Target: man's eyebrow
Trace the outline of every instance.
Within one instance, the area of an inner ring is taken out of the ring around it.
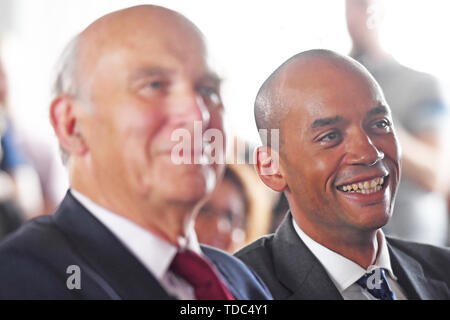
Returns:
[[[314,129],[320,127],[328,126],[333,125],[339,122],[343,121],[343,118],[339,116],[334,116],[336,117],[330,117],[317,119],[312,123],[311,128]]]
[[[141,68],[136,70],[131,73],[129,79],[134,80],[147,77],[162,75],[170,75],[174,73],[174,71],[166,68],[158,67],[147,67]],[[211,82],[215,85],[220,87],[222,80],[216,73],[212,72],[206,72],[200,79],[200,81]]]
[[[385,115],[389,114],[389,110],[388,109],[385,105],[381,104],[378,105],[378,106],[368,111],[366,115],[368,117],[381,114]]]
[[[222,78],[219,77],[216,73],[212,72],[207,72],[201,79],[201,81],[207,82],[211,82],[216,86],[220,86],[222,82]]]

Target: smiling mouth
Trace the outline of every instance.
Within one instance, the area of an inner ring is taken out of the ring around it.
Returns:
[[[380,191],[384,186],[385,185],[388,178],[387,176],[385,177],[379,177],[372,179],[364,181],[356,182],[349,184],[342,185],[337,187],[338,190],[346,193],[350,193],[371,194]]]

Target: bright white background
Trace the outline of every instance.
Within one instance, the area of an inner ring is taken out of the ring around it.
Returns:
[[[253,101],[258,88],[269,74],[286,59],[300,51],[320,47],[347,53],[350,48],[350,40],[347,34],[344,13],[344,0],[247,1],[239,0],[177,0],[155,1],[105,0],[0,0],[0,30],[5,34],[3,54],[10,81],[10,100],[15,121],[22,129],[30,131],[40,139],[50,139],[56,145],[48,120],[48,106],[51,98],[50,89],[55,61],[67,41],[98,17],[111,11],[143,3],[154,3],[176,10],[190,18],[204,33],[208,41],[214,66],[224,79],[223,97],[227,111],[227,120],[229,131],[236,132],[245,139],[257,143],[258,139],[253,118]],[[402,63],[419,70],[432,73],[448,83],[450,79],[450,42],[448,38],[450,30],[450,0],[392,0],[386,1],[387,13],[382,31],[382,38],[385,48]]]

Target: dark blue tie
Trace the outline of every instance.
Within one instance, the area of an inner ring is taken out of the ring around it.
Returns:
[[[389,286],[388,282],[386,278],[385,270],[380,268],[378,269],[374,269],[371,273],[367,273],[358,280],[357,282],[360,286],[368,291],[371,295],[380,300],[396,300],[395,295]]]

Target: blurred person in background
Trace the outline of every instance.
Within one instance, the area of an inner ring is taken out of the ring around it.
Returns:
[[[7,235],[19,228],[23,221],[23,217],[14,200],[14,182],[8,173],[0,169],[0,241]],[[0,141],[3,141],[3,135],[6,129],[6,120],[1,109],[0,110]],[[2,100],[4,95],[4,84],[2,80],[1,69],[0,70],[0,100]],[[2,143],[0,143],[0,163],[3,163],[3,150]]]
[[[448,240],[448,217],[445,200],[449,185],[448,139],[449,119],[448,106],[441,93],[437,80],[430,75],[407,68],[398,62],[382,48],[379,36],[379,28],[385,12],[383,1],[369,0],[346,0],[347,26],[353,45],[350,55],[365,66],[377,80],[384,92],[386,99],[392,110],[402,148],[402,164],[403,176],[400,184],[393,216],[390,222],[384,229],[387,234],[414,241],[438,245],[446,245]]]
[[[206,204],[202,207],[196,220],[196,230],[200,243],[204,243],[218,248],[228,252],[233,253],[245,245],[269,232],[273,193],[269,192],[266,187],[262,184],[253,168],[247,164],[230,164],[226,166],[223,180],[216,188]]]
[[[238,248],[245,244],[247,222],[250,203],[243,182],[231,166],[227,166],[221,183],[216,186],[216,188],[207,202],[201,209],[196,220],[196,225],[195,227],[199,242],[210,245],[225,251],[232,253]]]
[[[27,219],[34,217],[41,214],[43,210],[43,202],[41,188],[39,182],[39,178],[35,170],[29,163],[27,156],[20,147],[14,127],[8,113],[8,99],[7,95],[8,91],[7,80],[1,57],[0,58],[0,129],[2,132],[1,137],[2,157],[0,157],[0,171],[4,177],[8,176],[10,186],[4,190],[10,190],[11,196],[24,213]],[[6,184],[6,178],[4,178],[4,184]]]
[[[281,214],[278,210],[278,203],[282,202],[283,193],[276,192],[268,187],[260,180],[256,171],[253,165],[255,162],[255,152],[259,146],[246,140],[235,133],[232,139],[233,143],[228,143],[227,154],[227,163],[233,163],[238,165],[233,166],[240,175],[245,185],[250,202],[250,206],[249,210],[245,244],[252,242],[276,229],[278,221],[287,212],[285,211]]]

